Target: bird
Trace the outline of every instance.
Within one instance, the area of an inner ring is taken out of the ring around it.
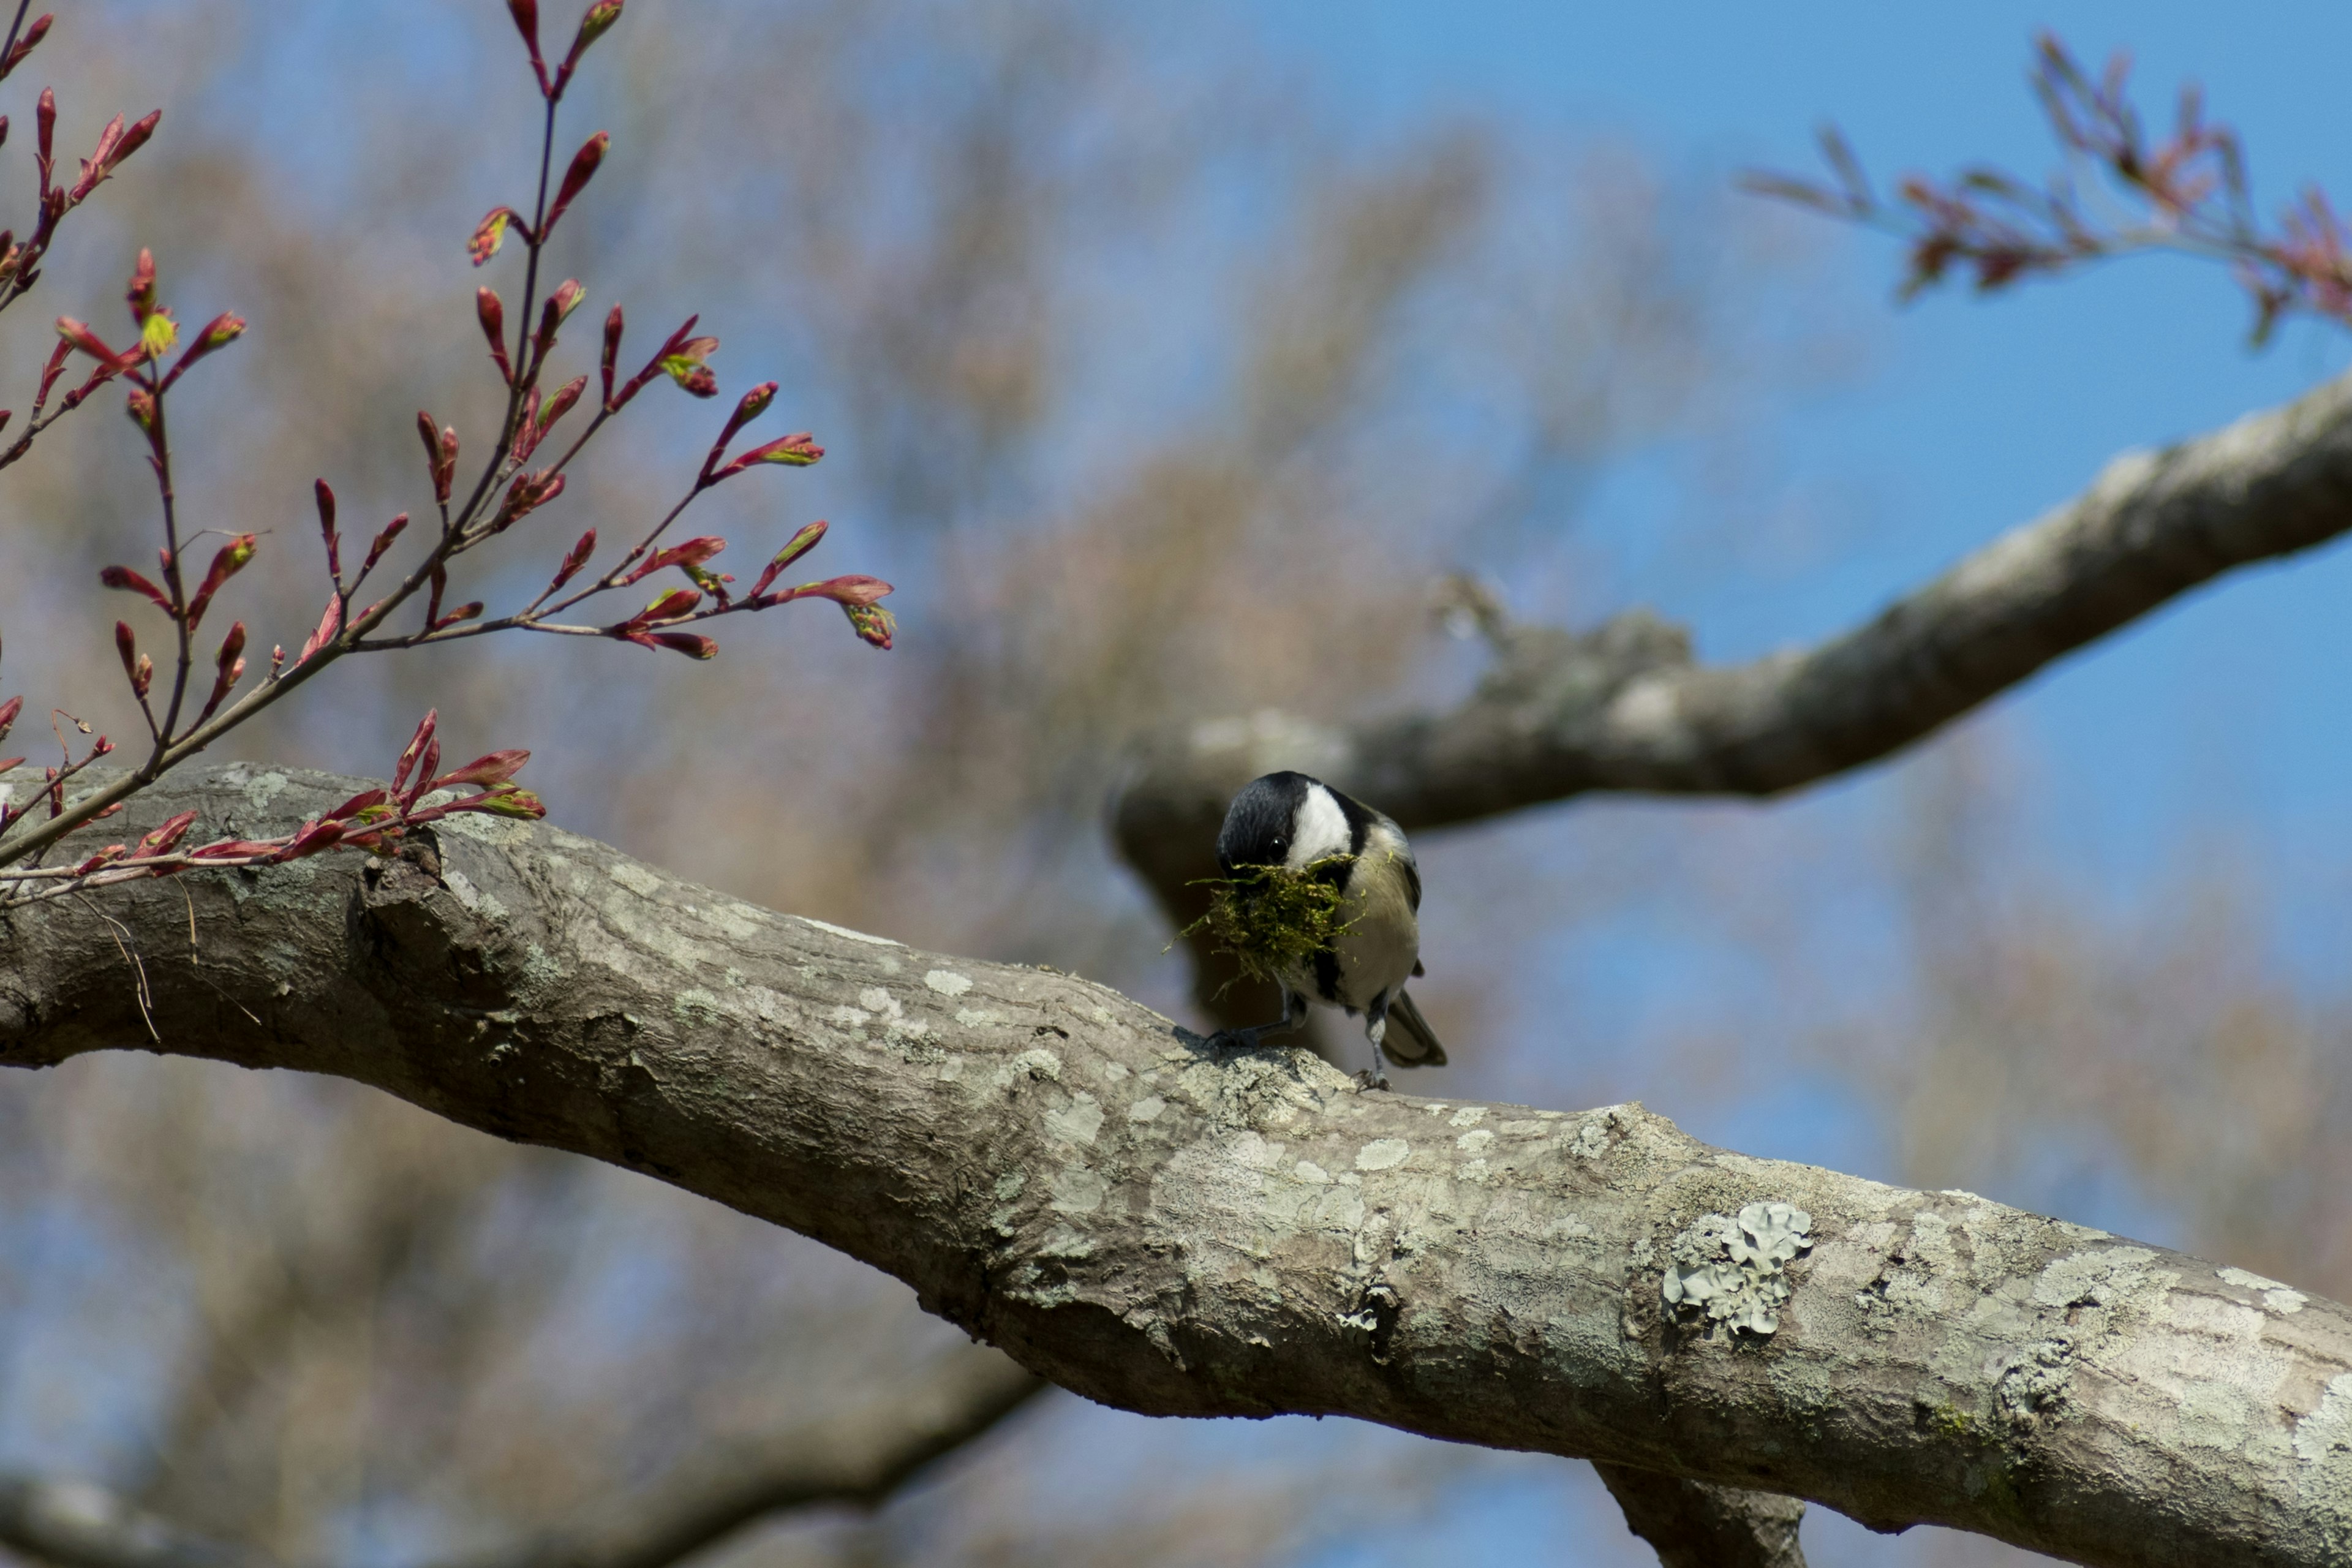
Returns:
[[[1423,894],[1417,864],[1403,832],[1391,818],[1307,774],[1285,770],[1257,777],[1233,799],[1215,844],[1219,866],[1229,881],[1254,868],[1276,868],[1325,878],[1339,888],[1340,934],[1333,944],[1278,973],[1284,1012],[1276,1021],[1219,1031],[1212,1044],[1253,1047],[1270,1036],[1293,1033],[1305,1024],[1310,1000],[1363,1016],[1373,1058],[1367,1086],[1387,1088],[1387,1062],[1402,1067],[1444,1066],[1446,1053],[1404,987],[1407,979],[1422,976],[1417,914]]]

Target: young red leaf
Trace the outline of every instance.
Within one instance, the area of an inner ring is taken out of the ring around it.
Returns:
[[[812,432],[800,432],[779,438],[747,451],[718,473],[717,478],[722,479],[759,464],[767,463],[789,466],[810,466],[822,459],[825,449],[814,444]]]
[[[168,615],[173,614],[172,603],[152,583],[133,570],[121,566],[108,566],[100,574],[102,586],[142,594]]]
[[[509,224],[524,234],[526,240],[530,237],[529,228],[510,207],[501,205],[493,208],[479,223],[468,240],[467,248],[472,264],[478,268],[495,256],[501,247]]]
[[[0,705],[0,741],[5,741],[22,709],[23,700],[22,695],[9,699]]]
[[[382,804],[390,798],[390,791],[383,787],[374,787],[358,794],[344,802],[327,814],[327,820],[347,821],[359,816],[369,808]]]
[[[425,628],[428,634],[477,617],[481,614],[485,606],[482,601],[472,601],[465,604],[430,622]]]
[[[701,593],[691,589],[675,589],[660,596],[632,619],[641,624],[677,618],[691,612],[701,600]]]
[[[512,777],[529,759],[530,752],[527,750],[499,750],[477,759],[461,768],[434,779],[427,788],[436,789],[464,784],[492,785],[502,784]]]
[[[717,642],[709,637],[681,632],[654,632],[649,635],[652,641],[665,647],[704,660],[714,658],[718,649]]]
[[[801,585],[779,596],[778,603],[803,598],[825,598],[846,606],[870,606],[894,591],[892,584],[863,574],[850,574]]]
[[[126,623],[118,620],[115,628],[115,640],[119,657],[127,677],[135,679],[135,668],[137,654],[134,634]]]
[[[620,580],[620,586],[633,584],[656,572],[670,566],[683,564],[698,566],[724,550],[726,540],[716,536],[699,536],[657,552]]]
[[[817,521],[801,529],[772,560],[756,582],[751,592],[754,598],[764,592],[781,573],[793,563],[814,548],[827,531],[829,525],[825,521]]]
[[[341,839],[344,829],[342,824],[330,820],[307,822],[286,847],[273,858],[282,861],[299,858],[333,847]]]
[[[306,662],[330,644],[341,629],[342,599],[341,594],[331,594],[317,627],[306,641],[296,661],[298,665]]]
[[[192,809],[176,814],[142,837],[130,858],[140,858],[164,854],[171,851],[196,821],[199,813]]]
[[[197,626],[214,595],[226,582],[251,560],[257,546],[257,536],[247,533],[234,536],[229,543],[217,552],[202,584],[188,608],[187,624],[191,632]]]
[[[110,372],[125,368],[138,358],[136,353],[128,354],[113,350],[85,323],[74,318],[61,317],[57,320],[56,329],[60,338],[75,348],[97,360]]]
[[[426,791],[429,779],[436,773],[441,754],[441,748],[437,738],[426,740],[414,782],[399,795],[399,804],[404,812],[413,809],[416,802]]]
[[[437,724],[437,710],[429,710],[423,719],[397,761],[392,782],[392,788],[396,791],[402,788],[421,754],[433,739]]]

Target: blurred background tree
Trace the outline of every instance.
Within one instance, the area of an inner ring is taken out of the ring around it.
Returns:
[[[1444,575],[1475,571],[1522,616],[1580,622],[1642,594],[1768,641],[1835,624],[1818,581],[1864,604],[1958,545],[1949,533],[1885,546],[1901,458],[1819,465],[1790,423],[1852,417],[1900,352],[1843,238],[1729,192],[1722,157],[1492,104],[1365,105],[1338,61],[1281,46],[1329,18],[1178,20],[1047,0],[664,0],[635,6],[574,121],[616,136],[566,268],[659,320],[703,310],[729,389],[781,370],[780,418],[815,428],[833,456],[790,483],[718,493],[712,532],[825,515],[900,592],[900,650],[876,660],[825,622],[739,631],[718,663],[502,644],[378,662],[238,737],[239,754],[345,770],[393,752],[429,701],[466,744],[523,744],[560,821],[742,896],[949,951],[1055,963],[1179,1009],[1185,979],[1148,897],[1111,858],[1101,816],[1136,734],[1266,704],[1339,718],[1461,689],[1480,654],[1448,630]],[[1880,773],[1790,807],[1591,803],[1433,838],[1428,1005],[1461,1064],[1423,1089],[1578,1106],[1637,1096],[1717,1140],[2110,1223],[2341,1296],[2352,1291],[2345,1000],[2312,952],[2309,879],[2282,890],[2222,763],[2206,810],[2147,826],[2116,877],[2067,847],[2086,812],[2032,726],[1996,713]],[[0,1083],[0,1468],[98,1479],[169,1517],[289,1562],[385,1566],[494,1554],[612,1496],[658,1496],[707,1467],[904,1409],[979,1363],[896,1284],[807,1242],[614,1170],[486,1141],[348,1084],[100,1056]],[[263,641],[315,618],[307,487],[326,474],[357,519],[413,503],[415,406],[478,429],[492,406],[458,247],[531,136],[506,16],[472,0],[404,10],[299,0],[100,0],[69,8],[34,72],[58,83],[70,146],[115,107],[165,107],[165,133],[61,247],[52,289],[115,277],[150,243],[184,298],[240,308],[254,331],[208,384],[182,489],[207,522],[270,531]],[[759,1563],[1647,1562],[1585,1469],[1336,1423],[1157,1424],[1048,1394],[875,1512],[803,1511],[728,1539],[726,1555]],[[94,721],[128,719],[78,586],[145,533],[148,500],[121,428],[98,414],[58,427],[0,493],[0,602],[14,678]],[[606,529],[665,497],[708,412],[669,405],[622,432],[566,500]],[[1885,1543],[1813,1510],[1814,1562],[1994,1563],[2020,1553],[1932,1531]],[[28,373],[48,330],[21,311],[0,324],[0,365]],[[2116,443],[2091,416],[2060,495]],[[2017,515],[1960,517],[1983,538]]]

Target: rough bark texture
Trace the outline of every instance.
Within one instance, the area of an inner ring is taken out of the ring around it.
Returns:
[[[1614,1464],[1600,1463],[1595,1468],[1624,1515],[1630,1530],[1657,1551],[1662,1568],[1807,1568],[1799,1539],[1804,1507],[1798,1500],[1742,1489],[1722,1487]]]
[[[1476,819],[1594,790],[1769,796],[1895,752],[2060,658],[2231,568],[2306,549],[2352,529],[2352,377],[2197,439],[2115,458],[2084,495],[2000,539],[1856,628],[1820,645],[1727,668],[1693,663],[1687,634],[1642,610],[1582,635],[1536,626],[1504,631],[1496,668],[1469,700],[1453,710],[1339,727],[1273,712],[1201,724],[1152,744],[1116,816],[1121,850],[1187,925],[1198,913],[1185,884],[1215,872],[1211,848],[1226,805],[1241,783],[1276,767],[1308,771],[1379,806],[1410,830]]]
[[[1463,1442],[1577,1456],[1817,1500],[1882,1530],[1937,1521],[2089,1563],[2337,1565],[2352,1559],[2352,1312],[2271,1281],[1956,1192],[1921,1193],[1706,1147],[1635,1104],[1570,1114],[1366,1091],[1306,1052],[1273,1047],[1221,1058],[1148,1008],[1075,975],[940,956],[728,899],[547,826],[468,818],[444,825],[435,852],[391,862],[329,854],[262,873],[208,873],[110,892],[104,905],[140,955],[163,1050],[370,1082],[464,1124],[618,1163],[824,1240],[908,1280],[926,1304],[1053,1381],[1114,1405],[1160,1415],[1343,1414]],[[152,1047],[134,977],[99,912],[68,900],[0,924],[0,1063],[40,1067],[95,1049]],[[115,838],[190,805],[218,831],[277,831],[358,787],[354,780],[236,764],[192,771],[143,796]]]

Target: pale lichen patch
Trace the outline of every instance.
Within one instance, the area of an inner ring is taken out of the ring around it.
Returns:
[[[1706,1215],[1677,1237],[1661,1287],[1667,1312],[1677,1319],[1704,1323],[1708,1338],[1744,1331],[1759,1337],[1773,1334],[1779,1326],[1778,1309],[1791,1294],[1786,1266],[1811,1248],[1811,1215],[1788,1203],[1773,1202],[1746,1205],[1736,1220],[1721,1215]]]
[[[2309,1299],[2303,1293],[2284,1284],[2234,1267],[2227,1267],[2217,1270],[2219,1278],[2227,1283],[2258,1293],[2266,1307],[2284,1315],[2299,1311]]]
[[[1062,1059],[1055,1052],[1040,1047],[1020,1053],[998,1074],[999,1087],[1008,1086],[1014,1077],[1024,1074],[1034,1079],[1059,1081],[1063,1068]]]
[[[1406,1140],[1385,1138],[1372,1141],[1360,1148],[1355,1158],[1355,1167],[1360,1171],[1377,1171],[1390,1169],[1403,1163],[1410,1156],[1410,1146]]]
[[[2296,1422],[2293,1440],[2295,1455],[2305,1463],[2315,1465],[2334,1464],[2337,1468],[2345,1502],[2352,1504],[2352,1372],[2331,1378],[2317,1407]]]
[[[1450,1120],[1450,1125],[1459,1128],[1468,1128],[1475,1127],[1486,1117],[1486,1107],[1475,1105],[1466,1105],[1455,1110]]]
[[[1166,1101],[1159,1095],[1150,1095],[1136,1101],[1129,1108],[1128,1119],[1130,1122],[1148,1123],[1156,1120],[1166,1110]]]
[[[1074,1096],[1068,1106],[1046,1113],[1045,1122],[1048,1135],[1062,1142],[1082,1145],[1092,1145],[1104,1120],[1104,1110],[1092,1095],[1081,1091]]]
[[[1475,1155],[1482,1153],[1495,1140],[1495,1134],[1490,1131],[1480,1129],[1464,1133],[1455,1140],[1457,1148],[1467,1153]]]
[[[1002,1022],[1003,1016],[994,1010],[964,1008],[956,1013],[956,1022],[961,1027],[972,1028],[990,1026]]]
[[[610,879],[641,896],[653,897],[662,887],[662,879],[646,868],[633,862],[620,860],[607,868]]]
[[[970,977],[958,973],[939,969],[933,969],[927,972],[923,977],[926,986],[936,993],[950,997],[959,996],[970,991],[973,984]]]
[[[1331,1184],[1332,1178],[1322,1167],[1311,1161],[1301,1159],[1295,1165],[1292,1173],[1297,1180],[1309,1184],[1327,1185]]]
[[[1099,1209],[1108,1194],[1108,1184],[1101,1173],[1087,1167],[1074,1165],[1058,1172],[1053,1182],[1053,1208],[1063,1213],[1091,1213]]]

